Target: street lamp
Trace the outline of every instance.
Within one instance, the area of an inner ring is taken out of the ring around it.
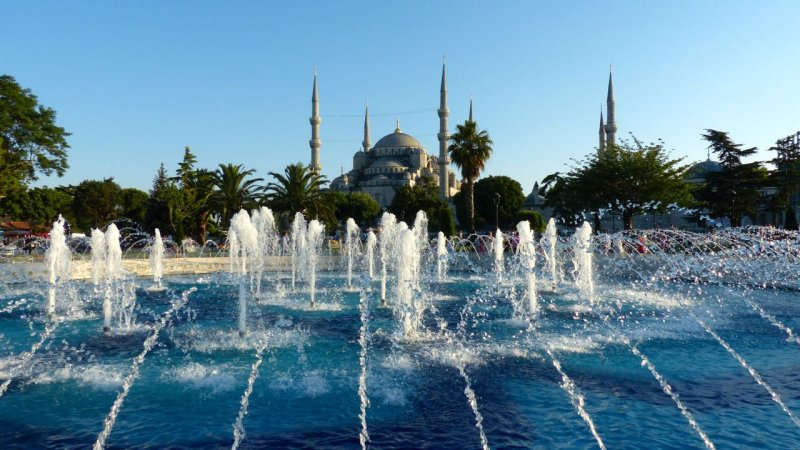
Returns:
[[[500,193],[495,192],[494,197],[494,201],[496,209],[496,229],[499,229],[499,202],[500,204],[501,197]]]

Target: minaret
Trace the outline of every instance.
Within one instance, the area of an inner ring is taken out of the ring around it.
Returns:
[[[450,162],[447,149],[449,137],[448,132],[448,121],[449,111],[447,105],[446,72],[446,66],[443,60],[442,75],[440,93],[440,106],[438,110],[438,115],[440,119],[440,129],[438,134],[439,146],[439,180],[440,194],[442,199],[446,200],[450,197],[450,193],[448,181],[449,166]]]
[[[469,121],[472,122],[474,121],[473,116],[473,101],[472,97],[470,97],[469,116]]]
[[[616,144],[615,137],[617,129],[615,118],[615,101],[613,89],[613,82],[611,69],[610,67],[607,100],[607,122],[605,126],[606,138],[606,142],[608,146],[613,146]]]
[[[369,129],[368,104],[365,108],[364,132],[362,144],[363,148],[363,152],[368,152],[371,146],[370,142]]]
[[[319,126],[322,120],[319,114],[319,104],[317,82],[317,74],[315,68],[314,73],[313,89],[312,98],[312,114],[310,118],[311,130],[311,139],[309,143],[311,150],[311,161],[310,165],[312,170],[318,174],[321,172],[320,153],[321,142],[319,134]]]
[[[606,135],[604,126],[604,122],[602,108],[601,106],[600,117],[599,134],[599,138],[598,155],[602,154],[606,147]]]

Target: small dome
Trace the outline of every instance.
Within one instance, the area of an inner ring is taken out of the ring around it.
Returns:
[[[544,205],[545,198],[540,195],[539,190],[540,190],[538,182],[535,182],[534,186],[531,193],[527,196],[523,206],[530,207],[535,207]]]
[[[688,169],[685,175],[685,179],[691,181],[704,181],[708,173],[717,173],[723,171],[722,165],[718,162],[708,159],[706,160],[695,164]]]
[[[393,133],[385,136],[376,143],[373,148],[402,147],[417,148],[423,148],[420,142],[416,138],[404,133],[398,129]]]
[[[407,168],[406,164],[396,159],[389,157],[382,157],[375,160],[370,166],[370,168]]]

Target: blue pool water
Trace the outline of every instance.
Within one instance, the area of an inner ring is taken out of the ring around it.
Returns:
[[[796,291],[692,283],[685,280],[651,284],[607,277],[597,280],[595,306],[590,308],[567,283],[554,292],[540,291],[541,314],[530,322],[512,317],[511,300],[522,295],[523,287],[511,278],[498,286],[491,274],[451,273],[445,282],[425,281],[419,294],[432,303],[418,337],[403,337],[391,308],[381,306],[376,283],[360,278],[355,289],[348,290],[343,272],[320,273],[316,308],[310,309],[305,285],[291,293],[286,275],[266,275],[261,295],[248,298],[248,336],[237,334],[238,284],[227,274],[167,278],[165,292],[148,292],[149,280],[137,280],[136,328],[102,333],[101,296],[90,284],[77,282],[71,287],[83,306],[59,324],[26,365],[19,361],[40,340],[46,323],[42,313],[46,286],[36,282],[3,284],[0,293],[0,309],[19,303],[11,311],[0,313],[0,380],[12,380],[0,400],[0,448],[89,448],[94,444],[144,342],[163,313],[192,288],[197,288],[159,334],[155,346],[144,358],[106,441],[107,448],[222,448],[233,444],[233,430],[259,345],[266,344],[243,421],[244,433],[240,448],[360,448],[359,335],[362,324],[359,305],[362,290],[368,301],[366,364],[366,421],[370,448],[480,449],[480,430],[465,391],[467,379],[458,371],[461,364],[470,382],[488,445],[493,448],[597,448],[600,440],[608,448],[706,448],[703,439],[632,348],[640,351],[670,386],[715,448],[797,448],[800,429],[791,416],[800,413],[800,346],[752,306],[756,305],[790,330],[800,330],[800,304]],[[789,414],[721,342],[725,342],[779,398]],[[575,387],[572,398],[554,360]],[[576,409],[578,403],[592,422],[598,438]]]

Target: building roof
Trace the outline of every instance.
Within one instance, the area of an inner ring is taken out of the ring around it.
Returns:
[[[722,165],[718,162],[709,159],[692,165],[687,171],[684,178],[688,181],[692,181],[701,182],[705,181],[706,177],[709,173],[717,173],[722,171],[723,169]]]
[[[530,194],[526,198],[525,203],[524,201],[524,206],[529,207],[541,206],[544,205],[545,198],[541,196],[539,192],[540,188],[538,182],[535,182],[534,186]]]
[[[398,127],[395,132],[385,136],[376,142],[373,148],[401,147],[418,148],[423,148],[420,142],[412,136],[401,132]]]

